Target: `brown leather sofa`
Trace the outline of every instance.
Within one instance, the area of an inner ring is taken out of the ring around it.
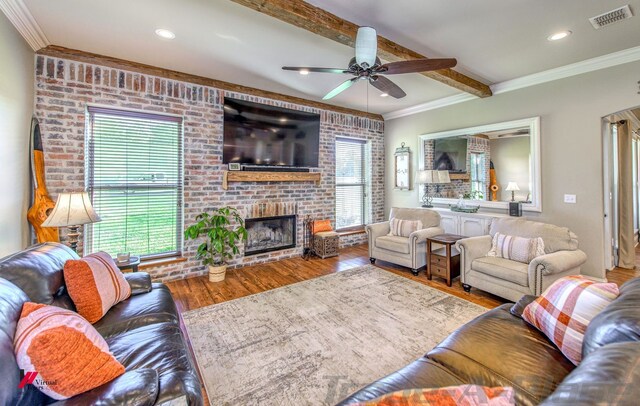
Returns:
[[[114,355],[126,368],[126,372],[115,380],[90,391],[57,403],[43,394],[32,385],[27,385],[24,390],[18,389],[20,373],[13,351],[13,339],[23,303],[29,301],[54,305],[75,310],[73,303],[65,290],[62,269],[66,260],[79,257],[66,246],[56,243],[45,243],[28,248],[0,260],[0,378],[0,405],[41,405],[53,403],[57,405],[119,405],[124,404],[151,405],[164,403],[198,405],[203,404],[200,381],[179,326],[179,316],[168,287],[160,283],[152,283],[148,274],[143,272],[124,274],[132,289],[131,297],[115,306],[94,326],[105,339]]]
[[[544,335],[521,319],[522,310],[536,297],[526,295],[516,304],[505,304],[486,313],[461,327],[427,354],[396,372],[373,383],[342,401],[340,405],[370,400],[387,393],[412,388],[434,388],[466,384],[476,384],[489,387],[502,386],[514,387],[517,405],[638,405],[640,401],[640,278],[635,278],[621,287],[621,295],[593,320],[587,328],[582,350],[583,360],[576,368]]]

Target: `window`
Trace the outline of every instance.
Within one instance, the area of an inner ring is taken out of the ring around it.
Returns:
[[[182,118],[145,113],[124,111],[105,108],[89,107],[86,140],[86,161],[85,180],[94,208],[103,220],[89,226],[84,240],[87,252],[105,251],[114,256],[120,252],[127,252],[147,258],[180,255],[182,248],[182,190],[183,186],[182,149]]]
[[[341,230],[360,227],[364,225],[366,221],[366,141],[341,138],[337,138],[335,146],[336,154],[336,229]]]
[[[484,153],[470,153],[471,179],[471,191],[477,193],[473,195],[475,199],[484,199],[486,191],[485,155]],[[479,194],[480,192],[481,196]]]

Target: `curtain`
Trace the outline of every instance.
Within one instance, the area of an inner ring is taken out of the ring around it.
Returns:
[[[629,122],[624,120],[614,124],[617,125],[618,149],[618,226],[618,266],[627,269],[635,269],[635,264],[634,217],[633,198],[633,165],[632,142],[632,135],[629,128]]]

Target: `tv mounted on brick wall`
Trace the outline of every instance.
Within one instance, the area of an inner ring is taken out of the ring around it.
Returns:
[[[433,169],[438,170],[447,170],[456,173],[465,173],[467,170],[467,138],[452,138],[436,139],[434,143],[434,152]]]
[[[319,153],[320,119],[321,115],[224,97],[223,163],[238,163],[249,166],[280,167],[318,167]]]

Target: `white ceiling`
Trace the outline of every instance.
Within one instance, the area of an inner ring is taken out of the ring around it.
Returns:
[[[305,76],[280,70],[282,65],[345,67],[354,50],[226,0],[115,0],[91,1],[69,0],[23,0],[50,43],[291,95],[317,100],[348,77],[328,74],[312,74]],[[311,3],[357,24],[374,26],[382,36],[430,57],[456,57],[459,62],[457,70],[489,84],[496,83],[640,45],[640,16],[595,31],[586,19],[629,3],[635,15],[640,12],[640,0],[485,0],[481,1],[421,0],[312,0]],[[394,75],[393,80],[406,91],[407,97],[399,100],[379,97],[379,91],[360,82],[332,100],[333,104],[376,113],[386,113],[460,93],[456,90],[418,74]],[[569,29],[574,34],[562,41],[550,42],[545,38],[553,32]],[[153,32],[159,27],[174,31],[177,38],[171,41],[159,39]]]

